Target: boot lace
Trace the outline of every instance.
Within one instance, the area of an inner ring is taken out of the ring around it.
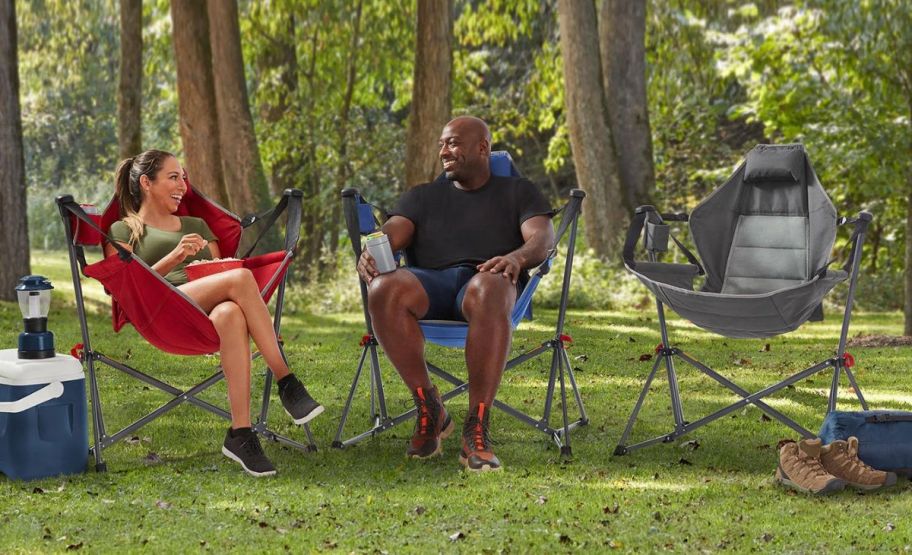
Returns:
[[[846,451],[848,459],[850,462],[852,471],[863,472],[876,472],[876,469],[868,465],[858,457],[858,446],[857,442],[846,442]]]
[[[466,439],[466,443],[472,446],[476,451],[484,451],[489,450],[489,445],[496,443],[489,435],[488,417],[481,418],[475,413],[468,417],[464,424],[463,435]]]
[[[436,399],[432,396],[428,396],[426,391],[420,388],[415,393],[413,397],[417,412],[417,418],[415,428],[417,434],[423,436],[428,436],[432,435],[436,432],[439,413],[439,407]]]
[[[819,458],[808,455],[802,452],[800,452],[799,456],[804,464],[802,471],[798,472],[810,477],[817,477],[830,475],[830,474],[823,465]]]

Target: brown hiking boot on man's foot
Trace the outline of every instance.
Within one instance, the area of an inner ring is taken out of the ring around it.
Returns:
[[[436,387],[429,389],[419,388],[412,394],[417,410],[417,417],[415,430],[406,453],[408,457],[421,459],[431,457],[442,453],[442,440],[451,434],[455,426],[443,405]]]
[[[776,472],[776,479],[785,486],[813,494],[824,494],[842,490],[845,486],[845,482],[827,472],[820,460],[822,446],[820,439],[806,439],[797,443],[790,441],[781,446],[779,462]]]
[[[877,470],[869,466],[858,458],[858,438],[849,436],[848,440],[837,440],[821,448],[821,461],[825,469],[831,474],[843,480],[850,486],[860,489],[871,490],[886,486],[890,486],[896,483],[897,477],[895,473]]]
[[[501,464],[499,460],[494,454],[490,447],[491,442],[488,431],[489,418],[488,407],[481,403],[473,408],[467,417],[464,426],[462,451],[459,458],[460,462],[470,471],[488,471],[501,469]]]

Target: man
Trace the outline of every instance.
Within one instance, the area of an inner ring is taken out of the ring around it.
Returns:
[[[422,319],[466,320],[469,324],[466,345],[470,409],[463,428],[461,463],[471,471],[500,470],[501,463],[491,450],[488,434],[489,411],[499,385],[511,342],[510,315],[519,291],[527,278],[526,270],[543,262],[554,243],[550,205],[535,185],[526,179],[491,176],[489,163],[491,136],[486,124],[478,118],[463,116],[446,124],[439,141],[439,153],[446,177],[405,192],[382,229],[394,251],[409,248],[412,266],[381,275],[365,249],[358,263],[359,274],[369,286],[368,306],[378,341],[412,393],[418,410],[416,428],[406,455],[423,459],[442,453],[441,441],[452,433],[454,425],[431,382],[424,357],[424,340],[418,321]]]

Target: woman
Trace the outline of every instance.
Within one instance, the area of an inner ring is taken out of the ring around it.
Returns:
[[[119,203],[121,219],[110,227],[111,237],[140,258],[199,305],[208,314],[220,338],[221,365],[227,382],[232,425],[228,431],[222,449],[223,454],[242,465],[245,471],[254,476],[275,475],[275,468],[265,455],[256,434],[251,429],[250,405],[251,337],[276,378],[283,407],[296,424],[304,424],[323,412],[323,407],[314,400],[288,367],[280,350],[270,315],[251,272],[246,269],[235,269],[188,282],[184,268],[192,261],[221,257],[217,238],[201,218],[175,216],[186,189],[180,164],[172,154],[162,151],[150,150],[121,162],[116,173],[115,196]],[[115,254],[114,246],[105,245],[105,255]]]

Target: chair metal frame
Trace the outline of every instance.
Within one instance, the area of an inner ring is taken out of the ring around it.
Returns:
[[[848,289],[839,341],[835,356],[800,371],[787,378],[754,393],[749,392],[670,343],[662,301],[655,299],[662,342],[655,349],[657,356],[614,452],[616,456],[628,454],[635,450],[659,443],[670,443],[678,438],[745,406],[752,404],[769,416],[789,427],[804,438],[812,438],[816,435],[779,411],[764,403],[763,399],[797,382],[831,368],[833,372],[828,399],[827,413],[835,411],[841,374],[844,372],[863,409],[868,411],[868,406],[851,369],[855,363],[854,357],[845,350],[862,254],[862,247],[867,227],[873,218],[870,213],[862,211],[854,219],[841,218],[836,222],[840,225],[852,224],[854,228],[850,241],[852,248],[845,268],[849,270]],[[684,415],[675,362],[676,357],[738,395],[741,399],[693,422],[688,421]],[[664,362],[675,428],[671,432],[629,445],[627,443],[653,380]],[[668,222],[688,222],[688,214],[660,214],[651,206],[640,206],[636,211],[628,237],[636,240],[644,220],[657,224]],[[667,241],[658,244],[646,233],[643,238],[650,262],[656,262],[659,253],[667,250]]]
[[[569,231],[567,251],[564,267],[561,297],[554,335],[536,347],[507,361],[504,372],[539,356],[550,354],[551,360],[547,391],[541,418],[535,418],[498,399],[494,399],[493,406],[545,434],[557,445],[562,456],[571,457],[570,432],[589,422],[566,349],[572,340],[564,331],[578,220],[585,192],[575,189],[570,192],[570,199],[562,209],[564,213],[555,243],[546,260],[538,267],[530,280],[548,273],[562,237]],[[362,350],[357,368],[332,446],[341,449],[378,435],[415,416],[417,409],[413,408],[392,417],[388,410],[375,337],[367,302],[367,286],[359,279],[366,333],[360,343]],[[344,431],[365,366],[368,361],[370,386],[370,428],[344,440]],[[358,205],[361,194],[355,189],[347,189],[341,192],[347,228],[356,264],[362,252]],[[453,388],[441,395],[443,402],[467,391],[469,383],[427,361],[428,371],[450,384]],[[562,426],[555,427],[550,424],[555,388],[560,385],[562,416]],[[568,380],[580,415],[570,422],[566,380]],[[512,316],[515,324],[525,312],[518,301]],[[454,324],[467,331],[465,321]]]
[[[70,215],[107,237],[106,233],[89,217],[71,195],[61,195],[56,200],[65,230],[77,312],[83,343],[74,347],[72,353],[86,366],[92,412],[93,440],[89,453],[94,455],[96,471],[103,472],[108,469],[102,453],[105,449],[128,437],[142,427],[185,403],[195,406],[230,421],[232,417],[228,411],[199,398],[200,394],[225,378],[220,364],[213,374],[188,389],[182,389],[108,356],[93,347],[85,310],[85,302],[82,285],[82,274],[86,265],[84,246],[76,242],[73,224]],[[121,372],[170,395],[171,399],[149,413],[113,433],[109,433],[105,422],[98,382],[98,363]],[[242,227],[247,227],[259,220],[277,217],[276,210],[287,209],[288,226],[285,236],[285,249],[289,259],[293,254],[299,235],[303,193],[295,189],[284,190],[282,200],[272,209],[261,215],[240,220]],[[318,450],[308,424],[303,426],[309,443],[304,444],[274,432],[267,423],[273,377],[272,372],[267,370],[259,413],[251,429],[266,439],[306,452]],[[276,302],[273,323],[282,356],[286,358],[280,334],[287,274],[283,274],[276,290]],[[251,358],[252,363],[261,357],[260,352],[253,352]]]

